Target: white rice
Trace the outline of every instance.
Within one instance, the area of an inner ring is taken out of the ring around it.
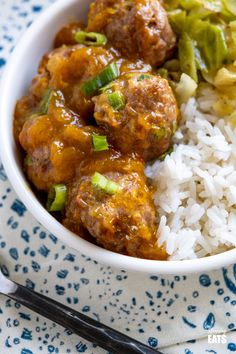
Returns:
[[[212,114],[211,108],[216,99],[213,92],[209,91],[198,99],[192,98],[186,104],[181,107],[182,118],[181,127],[175,136],[174,152],[166,157],[164,161],[159,161],[146,168],[146,174],[152,182],[156,189],[154,199],[160,219],[159,227],[157,232],[159,245],[165,245],[170,260],[178,260],[199,258],[211,254],[216,254],[232,248],[236,247],[236,132],[226,121]]]

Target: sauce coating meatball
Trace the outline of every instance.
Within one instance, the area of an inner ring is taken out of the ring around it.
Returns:
[[[112,142],[123,153],[136,152],[147,161],[156,158],[168,150],[173,135],[177,126],[178,118],[178,107],[173,93],[168,81],[158,76],[136,73],[137,74],[125,75],[115,81],[100,95],[94,98],[95,106],[95,118],[98,124],[104,128],[108,133]],[[123,101],[123,105],[115,109],[111,100],[115,93]]]
[[[75,220],[74,224],[82,224],[90,233],[95,238],[97,243],[110,250],[132,256],[154,259],[166,259],[166,252],[158,247],[156,233],[157,219],[154,206],[149,189],[146,184],[146,180],[143,170],[143,163],[134,158],[122,156],[114,151],[110,151],[83,163],[78,180],[71,188],[73,196],[69,198],[69,203],[67,206],[67,214],[70,220],[70,225],[73,225],[70,219]],[[114,181],[119,186],[119,190],[115,193],[110,195],[92,184],[92,175],[95,171],[100,173],[108,179]],[[69,224],[66,218],[63,223],[68,226]]]
[[[170,26],[166,12],[160,3],[160,1],[154,0],[96,0],[91,6],[89,16],[88,31],[93,31],[105,33],[112,45],[120,51],[124,56],[133,57],[139,56],[152,65],[157,66],[161,65],[173,52],[176,42],[176,38]]]
[[[92,134],[103,134],[100,128],[89,126],[84,126],[83,122],[78,115],[65,106],[63,94],[58,90],[52,92],[47,114],[43,115],[33,115],[25,122],[22,130],[19,136],[19,140],[21,145],[27,153],[27,157],[25,165],[25,169],[29,179],[35,185],[37,189],[48,191],[53,184],[62,183],[67,183],[71,181],[75,175],[77,165],[86,157],[93,153],[92,138]]]

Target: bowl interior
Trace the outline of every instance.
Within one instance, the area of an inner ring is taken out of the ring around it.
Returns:
[[[82,21],[86,21],[89,6],[92,0],[59,0],[46,11],[40,17],[27,31],[22,37],[10,59],[3,76],[1,85],[0,108],[0,143],[1,158],[9,178],[16,191],[31,213],[48,229],[68,245],[85,254],[103,263],[117,267],[134,271],[153,273],[179,274],[196,272],[206,270],[215,269],[227,264],[233,264],[236,260],[236,249],[219,255],[206,258],[188,261],[178,261],[174,262],[162,261],[143,260],[114,253],[101,248],[86,241],[66,229],[46,211],[37,199],[31,190],[22,170],[21,159],[14,141],[12,130],[12,122],[15,104],[18,99],[26,92],[30,85],[32,78],[36,73],[39,62],[42,56],[52,48],[53,39],[57,31],[65,24],[77,20]]]

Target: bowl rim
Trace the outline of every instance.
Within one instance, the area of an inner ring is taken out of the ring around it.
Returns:
[[[104,249],[85,240],[68,230],[51,215],[44,208],[30,189],[23,176],[22,172],[18,166],[14,155],[15,151],[15,145],[13,137],[12,127],[13,117],[9,119],[13,107],[8,104],[8,96],[14,86],[15,75],[17,72],[17,64],[18,58],[24,54],[32,41],[41,30],[44,25],[49,23],[52,16],[58,15],[71,6],[77,4],[80,6],[79,2],[84,0],[60,0],[47,8],[25,32],[20,39],[13,52],[8,60],[1,79],[0,88],[1,95],[0,98],[0,154],[3,165],[10,181],[16,192],[32,215],[50,232],[63,242],[77,251],[103,264],[125,270],[142,273],[177,275],[210,271],[236,263],[236,248],[217,255],[192,260],[174,261],[162,261],[141,259],[120,254]]]

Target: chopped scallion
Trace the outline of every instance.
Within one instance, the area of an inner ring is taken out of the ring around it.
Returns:
[[[24,160],[25,167],[26,166],[30,166],[34,163],[33,162],[30,156],[28,155],[27,154]]]
[[[148,74],[142,74],[142,76],[141,74],[137,80],[139,83],[139,81],[143,81],[143,80],[151,78],[152,76]]]
[[[96,152],[108,150],[109,148],[107,140],[107,138],[106,136],[102,136],[94,134],[92,135],[93,147],[94,151],[96,151]]]
[[[97,172],[96,171],[92,178],[92,182],[93,186],[103,190],[107,189],[106,188],[106,187],[108,180],[106,177]]]
[[[52,186],[48,194],[47,206],[47,210],[51,212],[61,211],[64,208],[67,196],[67,189],[66,185],[62,184],[58,184]]]
[[[162,154],[159,158],[160,161],[164,161],[167,156],[171,154],[173,154],[171,153],[175,150],[174,149],[173,147],[170,147],[166,152]]]
[[[95,187],[100,189],[108,194],[113,195],[117,193],[119,189],[119,185],[116,183],[108,179],[104,176],[101,174],[97,172],[96,171],[92,178],[92,185]]]
[[[99,33],[91,32],[78,31],[77,33],[76,31],[75,38],[74,36],[76,42],[89,46],[101,46],[106,45],[107,41],[107,37],[104,35]]]
[[[160,128],[156,128],[154,132],[155,136],[159,139],[165,138],[167,135],[167,129],[164,127],[158,127]]]
[[[112,195],[117,193],[119,189],[119,185],[116,183],[112,181],[108,180],[108,182],[106,186],[106,192],[111,195]]]
[[[111,64],[110,64],[99,74],[95,77],[83,83],[84,84],[80,87],[82,91],[85,96],[89,96],[94,95],[97,91],[111,82],[119,76],[119,71],[116,63],[115,62]]]
[[[46,115],[48,112],[50,102],[52,91],[51,89],[47,89],[41,102],[39,110],[39,114],[42,115]]]
[[[125,100],[124,95],[119,91],[118,91],[108,94],[108,99],[109,103],[114,109],[118,111],[123,109],[125,106]]]

